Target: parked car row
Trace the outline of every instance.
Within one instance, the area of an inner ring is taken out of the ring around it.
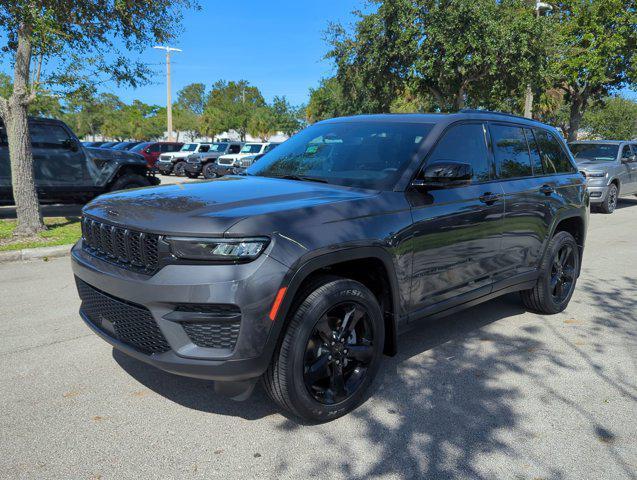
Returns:
[[[184,145],[180,151],[161,155],[156,165],[159,172],[166,175],[174,174],[178,176],[187,176],[195,179],[201,175],[208,179],[220,177],[225,175],[241,173],[255,161],[278,145],[280,143],[264,142],[251,142],[245,143],[228,141],[230,142],[194,143]]]

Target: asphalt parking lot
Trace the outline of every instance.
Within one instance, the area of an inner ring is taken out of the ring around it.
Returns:
[[[442,320],[426,323],[401,340],[398,356],[385,359],[373,397],[351,415],[321,426],[302,425],[278,411],[259,388],[249,400],[240,404],[216,395],[210,383],[165,374],[115,352],[86,328],[77,315],[79,305],[68,258],[0,265],[0,401],[3,411],[0,420],[0,478],[102,479],[135,478],[297,478],[556,479],[636,479],[637,472],[637,199],[623,200],[613,215],[592,214],[581,279],[568,310],[549,317],[525,312],[513,294]]]

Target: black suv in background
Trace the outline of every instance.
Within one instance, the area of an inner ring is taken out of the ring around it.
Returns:
[[[519,291],[526,307],[548,315],[564,310],[572,296],[580,270],[589,214],[589,198],[584,181],[562,139],[553,128],[522,118],[484,111],[442,115],[385,115],[338,118],[314,124],[264,156],[241,176],[229,176],[207,182],[166,186],[105,195],[83,208],[83,237],[72,250],[73,268],[82,302],[80,314],[91,329],[116,348],[144,362],[173,373],[214,380],[217,390],[236,398],[247,398],[259,377],[273,400],[298,416],[315,421],[327,421],[349,412],[364,400],[384,354],[393,355],[400,346],[397,333],[418,325],[426,317],[441,317],[509,292]]]
[[[149,174],[144,158],[131,152],[88,147],[82,145],[67,125],[58,120],[39,118],[30,118],[29,123],[34,161],[34,170],[35,182],[40,202],[75,202],[83,203],[105,192],[155,185],[159,184],[159,179]],[[4,127],[0,122],[0,201],[7,202],[12,200],[12,190],[10,160],[6,134]]]

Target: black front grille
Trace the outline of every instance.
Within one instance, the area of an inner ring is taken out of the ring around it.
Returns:
[[[83,248],[90,254],[108,262],[113,263],[124,268],[146,274],[152,274],[157,270],[159,261],[158,247],[159,235],[136,231],[103,223],[87,217],[83,217],[82,226]]]
[[[202,347],[224,349],[232,350],[236,343],[239,333],[240,325],[240,321],[232,322],[183,322],[182,326],[193,343],[198,346]]]
[[[88,320],[96,327],[108,335],[146,354],[161,353],[166,352],[171,349],[149,310],[142,306],[118,299],[95,288],[76,278],[76,282],[79,294],[82,301],[81,311]]]

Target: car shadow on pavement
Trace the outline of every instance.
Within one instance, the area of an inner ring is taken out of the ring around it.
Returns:
[[[637,206],[637,197],[621,197],[623,198],[619,198],[617,203],[616,210],[622,209],[624,208],[633,207]]]

